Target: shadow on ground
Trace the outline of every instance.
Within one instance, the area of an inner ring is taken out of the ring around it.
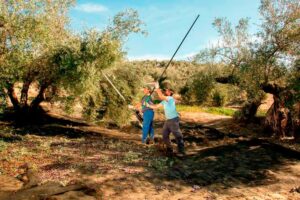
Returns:
[[[202,186],[208,186],[214,184],[219,184],[225,188],[234,187],[238,185],[256,186],[276,183],[276,179],[272,172],[284,169],[284,165],[300,160],[300,154],[284,151],[269,143],[258,140],[251,140],[247,141],[239,141],[233,144],[217,146],[201,150],[196,154],[189,155],[180,160],[175,160],[173,166],[170,167],[168,173],[168,177],[172,179],[181,179],[185,181],[189,184],[194,184]]]
[[[125,189],[133,190],[139,181],[145,181],[154,185],[160,185],[165,181],[178,181],[185,185],[192,186],[196,185],[204,187],[209,187],[216,184],[221,189],[225,189],[243,185],[252,186],[269,185],[278,181],[272,172],[285,169],[285,165],[298,161],[300,158],[299,154],[286,151],[265,141],[255,139],[249,140],[238,140],[239,135],[233,135],[231,138],[231,143],[225,143],[204,147],[204,141],[222,141],[229,136],[213,128],[205,127],[201,125],[189,123],[182,126],[184,133],[186,142],[194,142],[200,148],[196,151],[181,158],[176,157],[168,158],[163,155],[153,146],[145,147],[134,142],[101,135],[100,132],[87,131],[81,130],[80,126],[86,126],[88,125],[57,118],[53,118],[45,123],[33,126],[14,127],[15,133],[22,135],[29,134],[41,136],[60,136],[72,139],[67,141],[53,142],[50,144],[51,156],[59,159],[49,164],[43,165],[40,169],[44,171],[73,169],[81,175],[89,175],[98,174],[105,175],[112,173],[112,169],[143,167],[148,172],[144,174],[136,173],[128,173],[125,178],[110,178],[105,181],[105,185],[110,186],[119,192],[120,187],[112,187],[122,180],[130,180],[130,184]],[[180,190],[181,185],[173,186],[176,190]],[[56,153],[57,149],[62,149]],[[80,140],[71,140],[75,138]],[[186,151],[189,152],[189,146]]]

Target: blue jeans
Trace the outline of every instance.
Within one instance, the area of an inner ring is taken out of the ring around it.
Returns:
[[[150,110],[146,110],[143,114],[143,126],[142,133],[143,131],[142,136],[142,142],[145,143],[148,136],[149,135],[150,135],[150,139],[154,139],[154,132],[153,125],[154,111],[149,109]]]

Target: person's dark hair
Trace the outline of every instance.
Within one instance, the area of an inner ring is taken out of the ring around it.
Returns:
[[[162,91],[166,92],[166,90],[169,90],[171,93],[170,97],[171,96],[173,96],[174,92],[174,90],[170,88],[166,88]]]

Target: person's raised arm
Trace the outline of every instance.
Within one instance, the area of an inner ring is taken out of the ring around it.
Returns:
[[[157,92],[159,99],[163,101],[163,100],[168,101],[167,96],[163,95],[162,91],[158,88],[159,89],[154,90]]]

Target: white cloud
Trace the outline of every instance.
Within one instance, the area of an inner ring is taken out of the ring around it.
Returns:
[[[75,7],[75,11],[76,10],[89,13],[95,13],[104,12],[108,10],[108,8],[100,4],[97,4],[88,3],[84,4],[80,4]]]

